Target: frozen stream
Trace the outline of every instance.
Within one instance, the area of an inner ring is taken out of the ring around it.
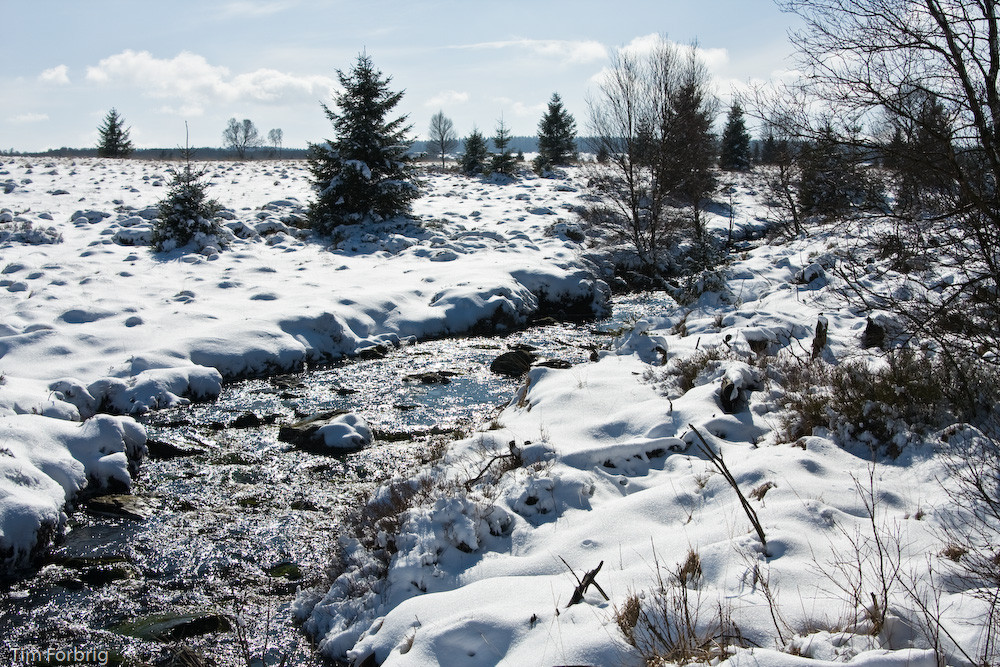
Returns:
[[[9,657],[25,647],[101,649],[128,660],[123,664],[160,663],[183,643],[220,665],[247,665],[245,649],[255,664],[278,665],[287,654],[289,666],[323,664],[292,622],[289,609],[297,588],[321,585],[346,513],[365,502],[376,483],[411,470],[441,442],[472,431],[493,417],[512,394],[519,382],[489,372],[490,361],[513,345],[531,345],[541,357],[586,363],[593,347],[607,343],[607,334],[646,313],[663,311],[672,301],[659,295],[636,295],[616,300],[612,319],[583,325],[552,324],[501,337],[472,337],[424,342],[392,350],[384,358],[347,361],[334,366],[298,374],[243,381],[226,386],[216,402],[156,413],[146,420],[151,444],[168,443],[184,451],[145,460],[134,488],[134,503],[108,514],[98,503],[72,514],[66,538],[32,576],[0,589],[0,656]],[[278,426],[310,413],[339,408],[361,413],[375,429],[377,442],[370,448],[340,457],[306,452],[278,440]]]

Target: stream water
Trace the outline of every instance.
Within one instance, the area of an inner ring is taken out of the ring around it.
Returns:
[[[412,471],[441,442],[471,431],[494,416],[512,395],[519,381],[490,373],[489,362],[513,345],[531,345],[539,356],[586,363],[594,346],[606,344],[609,333],[651,312],[663,312],[672,302],[662,295],[642,294],[616,299],[612,319],[584,324],[552,324],[498,337],[453,338],[405,345],[378,359],[351,359],[319,370],[228,384],[216,401],[152,414],[145,421],[153,455],[143,463],[131,498],[92,503],[72,514],[66,535],[33,574],[0,588],[0,664],[102,664],[197,664],[183,653],[190,649],[220,665],[326,665],[292,621],[290,607],[297,589],[322,585],[347,513],[365,502],[378,482]],[[278,426],[313,412],[345,408],[363,415],[377,432],[374,446],[339,456],[302,451],[278,440]],[[91,652],[86,660],[58,661],[60,651]],[[31,661],[30,647],[52,656],[52,662]]]

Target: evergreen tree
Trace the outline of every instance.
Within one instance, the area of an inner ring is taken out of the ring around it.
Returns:
[[[492,139],[496,151],[492,157],[490,167],[491,172],[513,177],[516,172],[516,161],[513,153],[509,146],[512,137],[502,118],[498,121],[498,124],[496,132]]]
[[[481,174],[485,172],[489,155],[486,139],[483,134],[474,128],[472,132],[464,141],[464,152],[460,162],[462,172],[468,175],[472,175]]]
[[[778,163],[780,156],[780,148],[772,130],[769,130],[760,148],[759,163],[766,165],[772,165]]]
[[[822,127],[814,141],[802,147],[797,158],[801,174],[798,186],[798,201],[802,214],[806,216],[815,215],[830,218],[841,216],[853,209],[867,207],[878,204],[881,198],[880,185],[867,176],[863,167],[864,157],[854,146],[850,140],[839,136],[833,127],[828,124]]]
[[[690,62],[677,89],[665,122],[664,145],[667,151],[659,156],[666,164],[667,182],[673,195],[692,207],[693,230],[697,239],[701,239],[704,234],[701,205],[715,187],[716,183],[712,171],[717,153],[716,140],[711,130],[715,113],[715,101],[709,90],[707,72],[694,59],[695,55],[689,55]]]
[[[207,197],[205,184],[202,179],[204,172],[192,169],[191,162],[193,151],[187,144],[187,140],[182,153],[185,163],[183,168],[174,170],[173,179],[166,198],[159,203],[159,216],[153,223],[152,244],[156,251],[168,251],[194,242],[200,246],[217,241],[220,229],[215,217],[222,208],[217,202]]]
[[[576,126],[575,119],[563,108],[561,100],[558,94],[554,93],[548,105],[547,111],[539,123],[538,130],[538,146],[539,154],[533,163],[535,171],[540,174],[556,166],[568,164],[577,157],[576,141]]]
[[[900,211],[910,213],[919,211],[937,213],[943,196],[947,202],[957,195],[952,159],[955,154],[953,143],[954,132],[943,105],[936,95],[922,91],[912,91],[905,97],[906,114],[909,118],[894,118],[895,130],[892,139],[884,148],[883,166],[896,173],[897,179],[896,205]]]
[[[411,140],[406,136],[411,127],[406,124],[406,116],[387,118],[402,98],[403,92],[392,92],[389,88],[390,79],[375,69],[369,56],[362,53],[350,73],[336,70],[343,91],[334,98],[339,111],[333,111],[326,104],[322,106],[335,131],[336,138],[321,144],[310,144],[308,162],[317,199],[309,204],[308,216],[313,228],[322,234],[329,234],[337,226],[361,222],[366,219],[379,220],[406,213],[412,200],[420,195],[411,157],[407,153]]]
[[[99,157],[121,158],[129,156],[134,149],[129,137],[130,128],[125,128],[123,119],[114,108],[112,108],[105,117],[103,124],[98,127],[100,138],[97,148]]]
[[[734,103],[731,107],[727,117],[727,121],[722,135],[719,165],[722,169],[729,171],[746,171],[750,169],[751,163],[751,152],[750,148],[751,138],[746,128],[743,111],[739,103]]]

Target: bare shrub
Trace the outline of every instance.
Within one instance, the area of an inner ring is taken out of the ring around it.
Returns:
[[[973,369],[959,366],[945,356],[931,356],[915,350],[890,350],[876,366],[864,360],[848,361],[833,367],[820,360],[778,361],[770,366],[771,375],[785,390],[784,406],[788,411],[782,421],[782,437],[790,441],[809,434],[817,427],[830,428],[839,438],[861,441],[880,453],[896,456],[913,437],[920,437],[958,421],[980,419],[996,401],[997,386],[990,368]],[[975,398],[969,397],[969,388],[975,388]]]
[[[953,457],[950,468],[952,478],[958,481],[957,488],[949,490],[955,510],[946,531],[949,542],[945,552],[948,558],[958,562],[964,572],[970,592],[985,603],[986,611],[984,637],[978,651],[977,664],[984,666],[1000,664],[1000,440],[995,436],[998,426],[994,423],[989,433],[970,426],[960,425],[946,431],[943,438],[951,445]]]
[[[744,644],[728,610],[720,604],[713,606],[704,605],[700,589],[702,574],[699,554],[690,549],[686,558],[672,569],[666,571],[657,563],[657,588],[647,594],[630,594],[623,605],[615,608],[615,621],[629,644],[636,648],[648,665],[683,664],[693,662],[711,662],[725,655],[729,646]]]

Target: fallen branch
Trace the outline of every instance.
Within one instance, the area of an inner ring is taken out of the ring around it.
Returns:
[[[700,451],[707,456],[735,491],[746,514],[750,520],[762,543],[764,555],[769,557],[766,537],[756,512],[739,488],[738,484],[726,465],[721,455],[713,450],[707,441],[693,425],[688,425],[701,442],[697,444]]]
[[[510,453],[504,454],[499,454],[492,457],[485,465],[476,476],[463,483],[467,491],[484,476],[495,462],[502,460],[508,460],[513,461],[516,466],[521,466],[521,455],[514,441],[509,442]]]
[[[573,593],[570,600],[566,606],[567,608],[582,601],[587,590],[592,584],[607,602],[609,597],[595,580],[597,574],[604,565],[602,560],[597,567],[590,571],[586,572],[582,579],[577,576],[575,572],[564,559],[560,556],[560,560],[564,563],[576,580],[578,584]]]

